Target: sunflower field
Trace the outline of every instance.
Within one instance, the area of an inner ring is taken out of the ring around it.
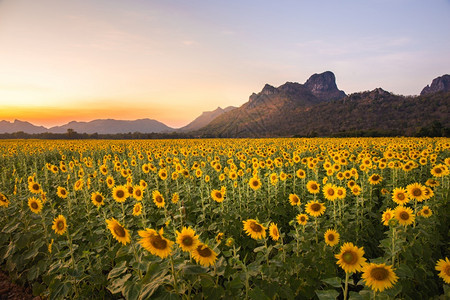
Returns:
[[[363,138],[341,139],[316,138],[312,139],[229,139],[90,141],[8,140],[0,142],[0,268],[19,284],[31,286],[34,295],[47,299],[444,299],[450,299],[450,196],[450,140],[446,138]]]

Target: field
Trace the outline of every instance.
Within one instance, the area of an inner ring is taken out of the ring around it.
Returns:
[[[15,281],[32,286],[33,294],[50,299],[76,298],[83,299],[392,299],[422,299],[450,297],[449,227],[450,221],[450,138],[372,138],[318,139],[246,139],[107,141],[59,141],[25,140],[0,142],[0,267]]]

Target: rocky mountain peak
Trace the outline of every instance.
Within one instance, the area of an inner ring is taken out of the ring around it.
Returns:
[[[342,91],[337,88],[335,75],[331,71],[327,71],[320,74],[314,74],[305,82],[304,86],[308,89],[317,97],[322,100],[332,100],[341,99],[347,95]]]
[[[447,74],[436,78],[432,81],[431,85],[432,86],[428,85],[421,91],[420,95],[425,95],[429,94],[443,91],[444,92],[450,91],[450,75]]]

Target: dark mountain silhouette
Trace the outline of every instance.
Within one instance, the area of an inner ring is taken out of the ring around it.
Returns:
[[[436,78],[432,81],[431,85],[432,86],[428,85],[421,91],[420,95],[425,95],[440,92],[449,92],[450,90],[450,75],[447,74]]]
[[[230,106],[223,109],[219,107],[213,111],[211,111],[203,112],[202,114],[187,125],[183,127],[178,129],[177,131],[187,132],[190,131],[194,131],[199,129],[207,125],[214,119],[224,113],[236,108],[237,107]]]
[[[3,121],[5,120],[1,121],[0,122],[0,133],[5,133],[24,132],[33,134],[38,133],[42,133],[47,131],[47,128],[46,128],[42,126],[36,126],[28,122],[21,121],[19,120],[14,120],[13,122]]]
[[[101,119],[88,122],[79,122],[73,121],[61,126],[56,126],[49,129],[48,131],[52,133],[65,133],[69,128],[79,133],[87,133],[110,134],[134,132],[149,133],[157,133],[173,131],[173,129],[158,121],[150,119],[126,120]]]
[[[287,83],[277,88],[266,84],[260,93],[251,95],[249,101],[237,109],[219,116],[208,125],[193,134],[200,136],[211,137],[259,137],[308,136],[319,135],[323,136],[342,135],[359,131],[376,131],[401,135],[412,135],[436,122],[444,129],[450,127],[450,122],[448,106],[450,102],[450,93],[441,91],[414,97],[395,95],[380,88],[370,91],[355,93],[347,96],[336,88],[333,72],[326,72],[321,74],[315,74],[303,85],[296,83]],[[432,86],[443,86],[441,77],[432,81],[438,83]]]

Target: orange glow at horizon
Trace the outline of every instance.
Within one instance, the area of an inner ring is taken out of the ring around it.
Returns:
[[[193,120],[197,115],[187,114],[185,108],[174,108],[169,112],[164,108],[149,109],[126,106],[119,107],[116,105],[112,110],[111,106],[106,107],[87,107],[85,106],[76,108],[70,107],[66,108],[46,107],[6,107],[0,105],[0,120],[5,120],[11,122],[15,120],[26,121],[37,126],[43,126],[47,128],[64,125],[71,121],[86,122],[98,119],[135,120],[148,118],[161,122],[170,127],[175,128],[183,127]]]

